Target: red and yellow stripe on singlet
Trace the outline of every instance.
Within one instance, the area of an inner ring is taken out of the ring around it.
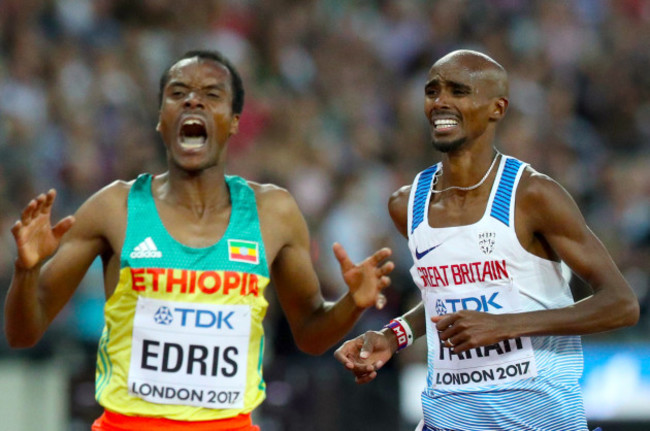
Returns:
[[[140,431],[144,430],[149,431],[254,431],[260,431],[259,427],[252,424],[251,418],[250,414],[242,414],[235,417],[221,420],[203,421],[188,422],[184,421],[177,421],[161,418],[135,417],[126,416],[115,412],[105,411],[103,415],[94,422],[91,429],[93,431]]]

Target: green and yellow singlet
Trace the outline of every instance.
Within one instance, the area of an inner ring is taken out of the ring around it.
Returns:
[[[128,221],[124,245],[121,254],[120,277],[115,291],[105,305],[105,327],[99,344],[96,377],[96,399],[105,409],[126,415],[156,417],[185,421],[200,421],[227,418],[250,412],[265,399],[265,384],[262,377],[264,333],[262,323],[268,305],[263,293],[269,282],[269,271],[260,229],[254,192],[241,177],[226,176],[232,203],[230,222],[222,239],[208,248],[190,248],[178,242],[169,235],[159,218],[151,192],[152,175],[142,174],[134,183],[128,196]]]

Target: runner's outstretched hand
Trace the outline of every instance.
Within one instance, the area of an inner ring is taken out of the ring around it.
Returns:
[[[386,302],[385,296],[380,291],[391,284],[388,275],[394,270],[394,262],[388,261],[383,263],[393,252],[388,248],[382,248],[366,259],[359,264],[354,264],[341,244],[335,243],[333,246],[333,250],[341,268],[341,273],[345,282],[348,286],[353,299],[356,305],[361,308],[366,308],[374,305],[379,309],[383,308]]]
[[[51,211],[57,192],[53,188],[46,193],[41,194],[36,198],[31,200],[22,212],[21,217],[13,226],[11,230],[17,246],[17,252],[16,267],[29,270],[40,264],[55,252],[59,245],[62,236],[70,229],[74,222],[74,216],[67,216],[52,227],[51,222]]]

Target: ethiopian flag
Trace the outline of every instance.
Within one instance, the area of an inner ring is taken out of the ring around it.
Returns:
[[[257,242],[238,240],[228,240],[228,246],[229,260],[256,264],[259,263],[259,246]]]

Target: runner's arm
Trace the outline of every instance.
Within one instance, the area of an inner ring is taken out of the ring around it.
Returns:
[[[387,327],[376,331],[368,331],[342,344],[334,353],[336,359],[355,375],[355,381],[359,384],[367,383],[371,381],[377,376],[377,372],[394,354],[398,349],[398,340],[395,332]],[[407,239],[407,215],[408,199],[410,192],[410,186],[404,186],[390,196],[388,203],[389,213],[398,232]],[[413,341],[426,333],[425,315],[423,303],[419,304],[400,317],[409,325],[413,336]]]
[[[530,222],[532,232],[544,238],[554,252],[583,280],[592,287],[594,294],[569,307],[532,313],[528,316],[521,316],[513,321],[513,325],[516,335],[580,335],[607,331],[636,324],[639,317],[639,307],[638,300],[603,244],[589,228],[577,205],[568,192],[555,181],[544,175],[534,174],[529,177],[529,184],[524,193],[522,205],[525,216]]]
[[[4,331],[10,346],[17,348],[30,347],[36,344],[41,338],[51,322],[69,300],[95,258],[107,250],[107,244],[100,232],[106,212],[103,208],[106,200],[101,192],[90,198],[77,212],[74,217],[66,217],[54,226],[50,226],[51,210],[56,194],[53,190],[29,202],[12,231],[17,244],[18,253],[13,276],[6,298],[4,316]]]
[[[381,263],[390,255],[390,250],[382,249],[358,265],[354,265],[340,245],[335,245],[334,252],[341,265],[344,280],[348,285],[349,291],[335,302],[325,301],[322,295],[319,282],[311,260],[309,235],[307,225],[295,201],[289,193],[280,190],[275,192],[273,212],[275,212],[273,234],[282,237],[282,244],[272,264],[272,276],[279,301],[287,318],[297,345],[301,350],[311,354],[321,354],[340,340],[353,326],[366,308],[375,305],[380,291],[391,283],[387,276],[393,269],[392,262]]]
[[[473,347],[492,344],[504,339],[537,335],[582,335],[607,331],[636,324],[639,318],[639,306],[638,301],[605,247],[589,228],[575,202],[559,184],[546,176],[535,174],[526,179],[526,184],[517,193],[518,202],[515,225],[523,224],[531,234],[523,236],[531,239],[529,243],[521,243],[524,248],[529,249],[537,238],[543,238],[548,247],[593,289],[594,294],[567,307],[530,312],[494,315],[466,310],[434,318],[442,340],[451,340],[456,352],[461,352]]]

